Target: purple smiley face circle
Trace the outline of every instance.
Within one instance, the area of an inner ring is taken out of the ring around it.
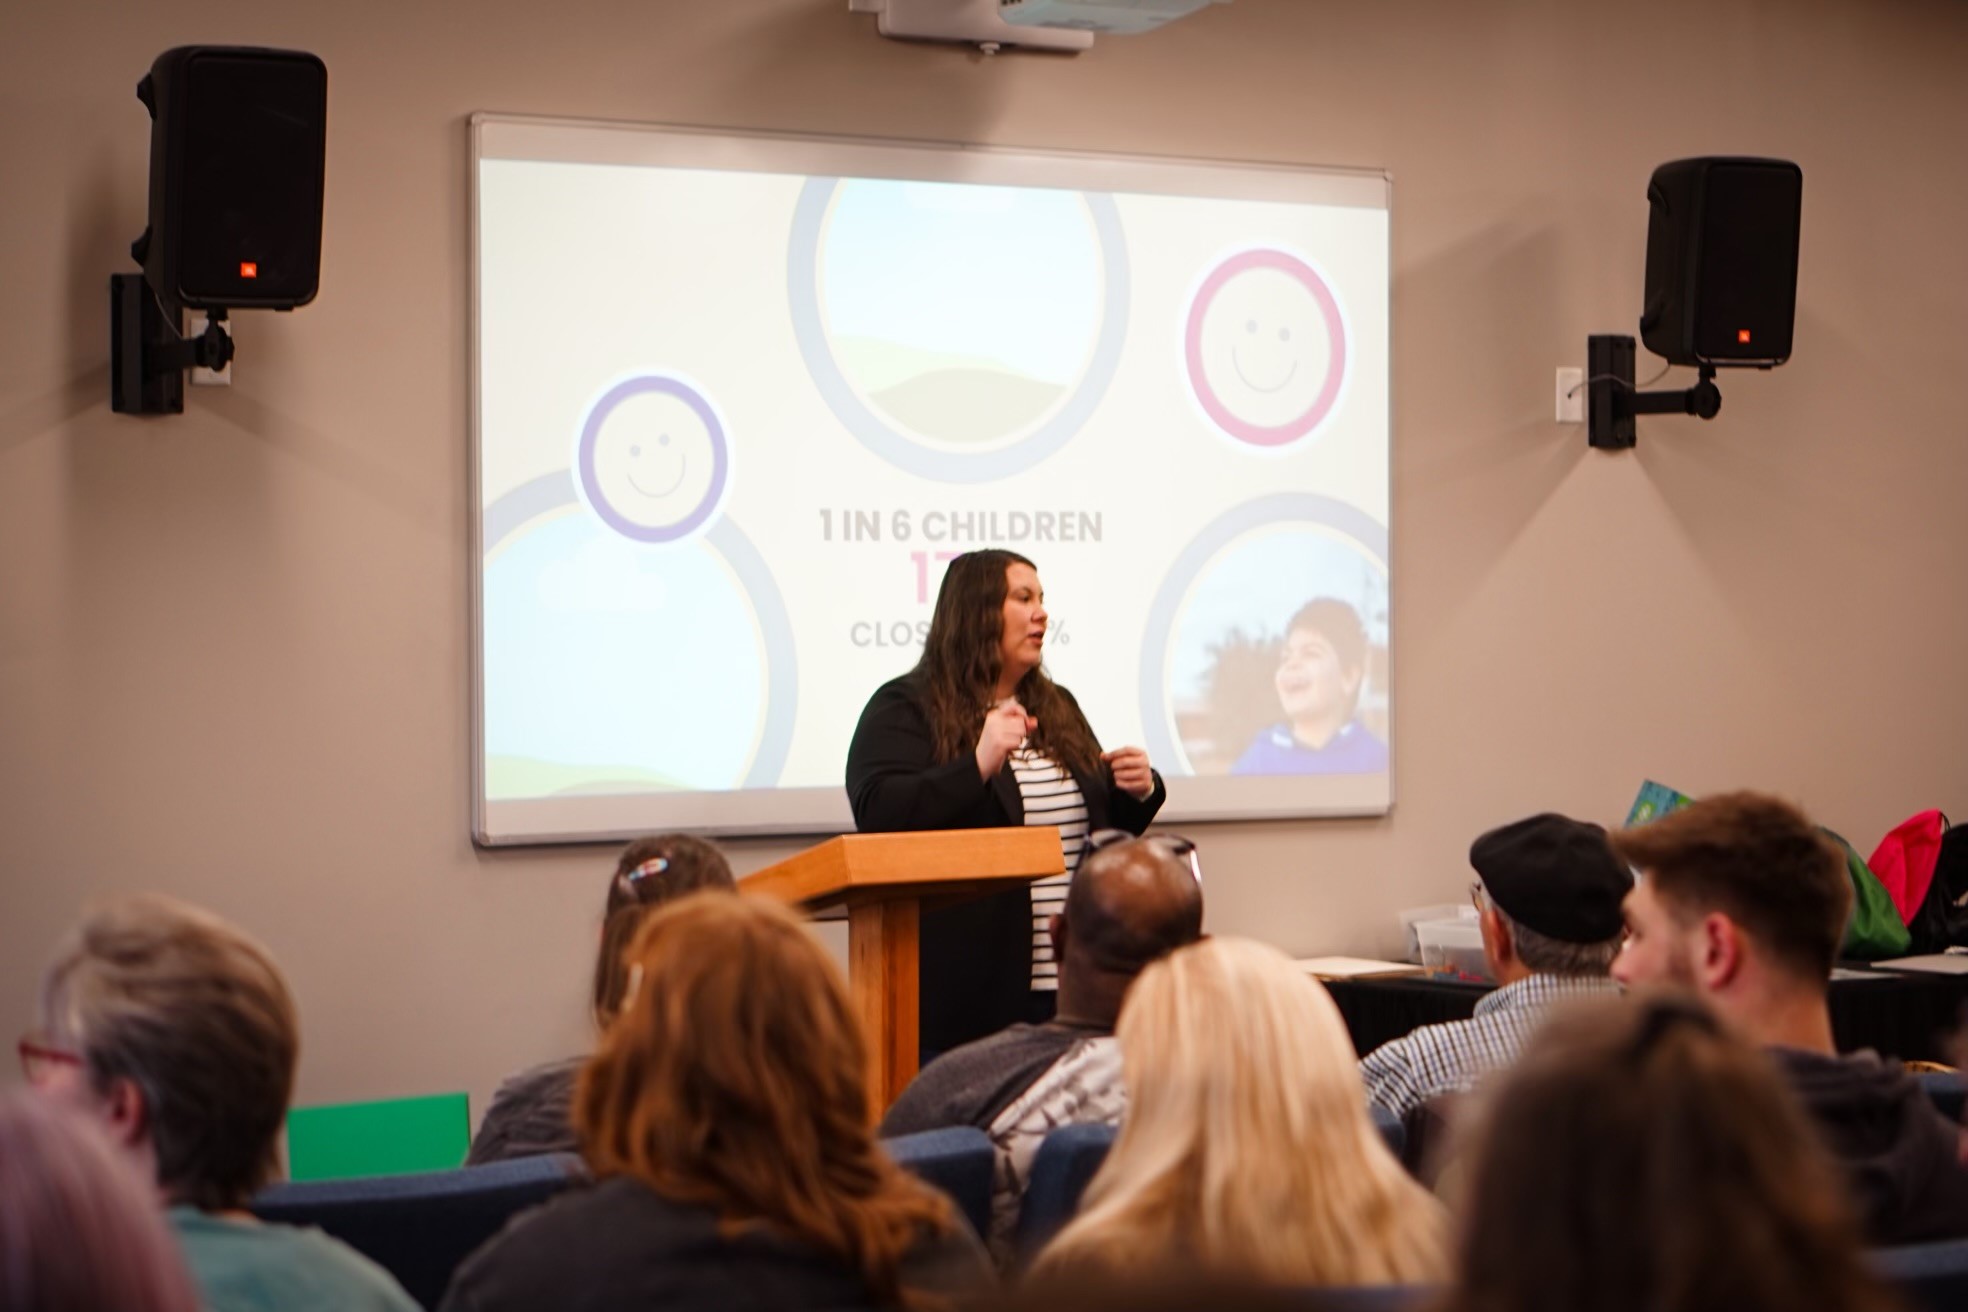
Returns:
[[[697,388],[673,375],[645,374],[614,384],[592,404],[582,424],[575,451],[576,482],[587,505],[603,523],[631,540],[649,543],[677,542],[698,534],[717,516],[729,487],[731,456],[725,428],[712,404]]]

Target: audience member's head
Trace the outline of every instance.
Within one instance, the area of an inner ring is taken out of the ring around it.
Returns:
[[[155,1201],[155,1189],[89,1120],[49,1100],[11,1094],[0,1095],[0,1308],[54,1312],[194,1312],[200,1305],[175,1242]]]
[[[1841,1184],[1768,1058],[1727,1031],[1691,995],[1668,991],[1638,1000],[1586,1004],[1555,1017],[1535,1036],[1518,1066],[1487,1094],[1473,1126],[1475,1161],[1464,1208],[1452,1312],[1687,1312],[1723,1308],[1736,1312],[1860,1312],[1886,1305],[1863,1260],[1859,1231],[1847,1211]]]
[[[1089,1188],[1082,1212],[1040,1257],[1041,1271],[1145,1272],[1170,1263],[1193,1273],[1293,1284],[1347,1285],[1418,1282],[1440,1277],[1445,1267],[1444,1223],[1438,1203],[1401,1169],[1370,1120],[1349,1034],[1326,991],[1279,951],[1253,941],[1217,937],[1179,949],[1144,969],[1128,996],[1117,1028],[1130,1107],[1115,1146]]]
[[[1625,902],[1627,940],[1614,966],[1614,975],[1630,987],[1667,982],[1693,988],[1709,999],[1722,1016],[1761,1042],[1776,1042],[1788,1036],[1774,1032],[1800,1011],[1821,1020],[1830,976],[1853,900],[1842,854],[1799,809],[1779,799],[1746,791],[1707,797],[1644,826],[1621,830],[1610,837],[1615,853],[1638,870],[1640,877]]]
[[[620,1012],[583,1073],[575,1101],[575,1122],[588,1162],[598,1177],[630,1176],[667,1198],[713,1206],[729,1223],[763,1222],[836,1257],[860,1272],[877,1298],[896,1297],[901,1257],[917,1242],[950,1226],[952,1213],[945,1199],[907,1176],[882,1153],[873,1136],[866,1076],[867,1048],[838,969],[800,921],[782,907],[756,899],[705,894],[681,899],[648,917],[625,955],[630,984]]]
[[[1174,835],[1127,836],[1097,841],[1122,831],[1102,831],[1082,857],[1070,883],[1064,909],[1051,925],[1056,959],[1060,964],[1058,1007],[1063,1017],[1111,1026],[1118,1017],[1125,992],[1144,967],[1175,949],[1200,937],[1204,903],[1192,842]]]
[[[215,916],[160,896],[135,896],[104,903],[91,911],[58,953],[42,984],[34,1082],[59,1099],[87,1110],[148,1168],[167,1199],[211,1212],[240,1207],[277,1171],[277,1142],[291,1094],[298,1046],[296,1011],[284,980],[264,947]]]
[[[1621,901],[1634,884],[1629,870],[1612,854],[1604,828],[1547,812],[1489,831],[1473,841],[1468,860],[1480,879],[1477,897],[1486,961],[1498,984],[1508,984],[1533,974],[1572,976],[1605,976],[1620,948],[1622,929]]]
[[[622,850],[608,888],[601,939],[594,974],[591,1010],[598,1028],[606,1028],[620,1006],[627,978],[621,958],[649,911],[687,893],[707,889],[736,889],[733,874],[724,854],[711,842],[686,834],[666,833],[635,839]]]

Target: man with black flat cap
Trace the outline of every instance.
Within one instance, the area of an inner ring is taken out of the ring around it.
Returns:
[[[1472,884],[1487,965],[1499,988],[1479,1002],[1471,1019],[1422,1027],[1378,1047],[1360,1063],[1370,1100],[1402,1119],[1435,1098],[1468,1090],[1489,1072],[1511,1064],[1547,1011],[1560,1002],[1619,991],[1608,971],[1622,944],[1622,901],[1634,882],[1629,869],[1614,856],[1602,827],[1546,812],[1485,833],[1471,845],[1469,861],[1479,878]]]

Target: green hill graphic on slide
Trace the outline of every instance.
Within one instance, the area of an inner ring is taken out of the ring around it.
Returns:
[[[1063,385],[1035,378],[996,359],[930,351],[871,337],[835,337],[833,347],[843,372],[858,385],[865,398],[902,426],[932,440],[962,444],[987,444],[1021,432],[1040,420],[1057,405],[1067,389]]]
[[[573,765],[513,755],[489,754],[486,759],[486,790],[488,798],[500,800],[582,795],[602,795],[683,790],[684,783],[651,770],[619,765],[599,766]]]

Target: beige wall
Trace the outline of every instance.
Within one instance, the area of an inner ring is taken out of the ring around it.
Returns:
[[[1397,907],[1462,895],[1466,841],[1484,826],[1545,806],[1617,820],[1643,775],[1695,790],[1754,783],[1796,796],[1863,846],[1918,806],[1968,808],[1967,517],[1961,350],[1968,342],[1968,9],[1946,0],[1713,0],[1621,6],[1515,0],[1242,0],[1152,37],[1105,41],[1082,59],[978,56],[882,42],[837,0],[677,0],[275,5],[69,3],[10,8],[0,47],[0,919],[0,1016],[25,1024],[39,962],[87,895],[154,886],[212,906],[262,934],[291,970],[307,1023],[301,1095],[309,1101],[468,1087],[478,1105],[502,1071],[576,1046],[604,854],[593,849],[475,852],[467,839],[466,114],[483,110],[1385,167],[1394,173],[1398,803],[1381,822],[1210,826],[1202,838],[1216,930],[1255,933],[1299,952],[1392,950]],[[158,51],[188,40],[296,45],[324,56],[332,83],[323,294],[295,316],[241,316],[236,386],[191,393],[185,417],[141,422],[107,412],[105,280],[143,224],[147,122],[130,89]],[[1776,374],[1727,378],[1720,420],[1649,419],[1635,453],[1602,456],[1550,421],[1553,367],[1581,363],[1588,331],[1630,331],[1638,310],[1648,171],[1666,158],[1724,151],[1794,157],[1807,177],[1796,361]],[[743,869],[789,849],[744,844]]]

